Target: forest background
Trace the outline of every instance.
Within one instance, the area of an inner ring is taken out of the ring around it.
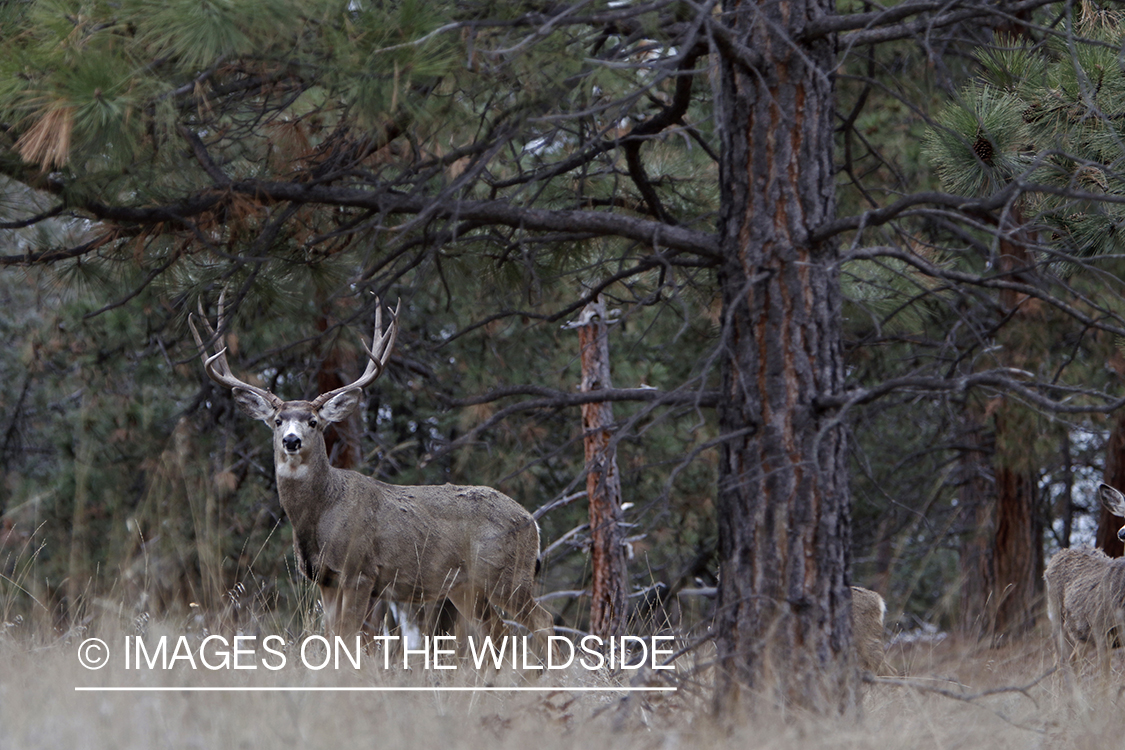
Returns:
[[[0,328],[0,614],[7,634],[40,619],[63,632],[101,610],[182,620],[188,628],[232,627],[268,613],[296,633],[315,626],[314,597],[294,569],[288,525],[277,499],[268,434],[204,377],[185,319],[200,304],[209,315],[226,288],[231,366],[286,398],[308,398],[356,377],[377,301],[402,302],[396,352],[359,414],[330,437],[333,461],[392,482],[494,485],[537,514],[546,551],[541,590],[559,625],[588,630],[591,559],[582,404],[612,401],[611,443],[621,480],[621,540],[630,628],[716,629],[720,662],[734,683],[760,685],[768,664],[789,663],[776,692],[785,701],[818,703],[818,669],[847,650],[849,581],[886,596],[893,629],[935,627],[997,642],[1027,634],[1040,616],[1044,559],[1074,542],[1112,545],[1116,528],[1094,503],[1096,481],[1125,486],[1122,245],[1124,83],[1121,8],[1093,3],[766,2],[538,3],[440,2],[53,2],[0,2]],[[613,387],[583,392],[578,331],[601,301]],[[845,703],[857,677],[850,673],[825,688],[833,704]]]

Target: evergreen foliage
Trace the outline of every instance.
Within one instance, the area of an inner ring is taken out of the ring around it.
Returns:
[[[1068,255],[1086,257],[1120,253],[1125,187],[1121,172],[1125,150],[1119,113],[1125,109],[1125,75],[1118,55],[1125,30],[1120,12],[1103,10],[1085,2],[1068,33],[1053,35],[1037,45],[1022,39],[998,38],[995,48],[980,56],[981,76],[963,88],[956,103],[942,111],[928,137],[927,148],[945,188],[954,193],[984,197],[995,195],[1018,180],[1027,194],[1027,217],[1049,234],[1044,242]]]
[[[567,327],[588,300],[604,293],[617,317],[610,333],[617,427],[637,628],[708,626],[713,600],[675,597],[677,589],[706,592],[718,582],[716,495],[742,465],[721,458],[731,440],[763,429],[748,423],[721,435],[715,412],[729,403],[718,365],[740,347],[766,346],[751,335],[735,342],[719,285],[735,270],[748,274],[746,296],[758,295],[779,269],[738,267],[716,237],[732,157],[720,145],[736,123],[716,120],[717,65],[757,70],[763,53],[731,43],[733,9],[677,3],[303,2],[264,0],[260,3],[41,0],[0,4],[0,330],[12,344],[0,356],[0,536],[0,582],[0,616],[49,611],[62,628],[100,601],[125,601],[137,616],[167,612],[196,629],[239,624],[268,610],[293,634],[316,627],[315,595],[295,571],[287,525],[278,503],[267,432],[204,379],[184,318],[201,303],[210,312],[222,288],[231,302],[230,361],[240,376],[297,399],[319,392],[322,378],[356,374],[375,301],[403,301],[400,338],[389,370],[369,392],[353,436],[365,471],[387,481],[492,484],[542,516],[546,591],[577,592],[588,585],[582,457],[577,336]],[[836,214],[808,227],[803,209],[759,218],[808,241],[808,263],[831,258],[831,283],[841,286],[842,389],[790,405],[850,431],[852,581],[880,589],[896,612],[949,627],[972,619],[969,540],[988,532],[965,488],[995,485],[992,459],[999,453],[1043,488],[1033,515],[1050,528],[1063,490],[1100,469],[1114,387],[1115,340],[1125,335],[1118,239],[1123,207],[1120,112],[1125,111],[1119,16],[1086,5],[1072,22],[1058,4],[1030,10],[1022,34],[993,34],[995,4],[956,6],[968,20],[847,0],[793,45],[841,42],[834,76]],[[563,626],[585,627],[582,597],[548,600]],[[1000,269],[1001,247],[1023,243],[1035,268]],[[1063,435],[1089,435],[1067,460],[1058,455]],[[813,346],[796,319],[784,345]],[[807,518],[785,518],[797,535]]]
[[[496,485],[533,510],[574,492],[583,480],[581,433],[576,409],[544,405],[519,422],[479,428],[512,398],[451,410],[472,395],[531,385],[565,396],[578,381],[577,336],[561,327],[600,286],[622,316],[614,329],[615,381],[625,387],[708,389],[699,364],[714,333],[709,268],[652,263],[610,282],[622,268],[644,263],[651,252],[622,239],[571,232],[546,237],[463,225],[453,235],[427,221],[360,207],[327,209],[227,192],[238,181],[291,181],[377,194],[492,199],[503,189],[520,201],[557,209],[602,205],[644,211],[622,157],[610,146],[629,116],[668,101],[675,81],[636,60],[674,56],[648,40],[613,37],[607,62],[585,61],[588,33],[561,32],[526,46],[511,8],[457,3],[77,3],[54,1],[3,7],[11,54],[0,60],[0,120],[9,124],[0,170],[40,192],[12,186],[8,218],[62,201],[66,217],[110,206],[129,216],[68,224],[73,231],[25,241],[32,254],[94,240],[97,252],[30,272],[35,283],[68,300],[43,326],[59,326],[55,375],[35,379],[30,391],[40,400],[66,389],[88,395],[60,412],[5,401],[5,414],[24,440],[3,457],[11,491],[0,512],[41,541],[29,590],[60,614],[75,606],[60,580],[91,574],[94,593],[122,590],[137,608],[180,611],[193,600],[223,609],[224,593],[243,583],[263,606],[293,611],[312,602],[296,577],[275,489],[266,432],[236,413],[229,397],[204,383],[184,319],[199,300],[208,309],[224,286],[233,298],[232,362],[249,377],[291,399],[310,396],[326,359],[361,355],[353,336],[368,328],[373,295],[404,301],[395,365],[368,397],[360,436],[366,471],[389,481]],[[629,485],[638,588],[679,575],[685,560],[713,546],[713,419],[687,404],[684,408],[619,405],[621,472]],[[706,217],[716,206],[715,165],[698,133],[646,141],[648,179],[671,214]],[[548,560],[549,587],[577,588],[587,574],[580,533]],[[585,505],[577,501],[541,518],[546,543],[581,525]],[[78,494],[88,510],[83,569],[75,571],[69,554]],[[595,150],[576,173],[548,174],[577,150]],[[157,223],[131,219],[155,206],[173,206]],[[580,623],[582,601],[557,605]],[[98,468],[71,478],[72,467],[86,462]],[[67,365],[77,346],[90,359]]]

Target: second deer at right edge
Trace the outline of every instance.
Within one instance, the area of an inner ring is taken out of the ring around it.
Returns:
[[[1048,615],[1051,621],[1052,636],[1060,663],[1069,664],[1079,647],[1089,644],[1095,646],[1102,669],[1108,671],[1110,649],[1119,647],[1125,634],[1125,558],[1110,558],[1097,548],[1068,548],[1056,553],[1051,559],[1044,574],[1047,586]],[[1125,494],[1105,484],[1099,486],[1099,496],[1105,508],[1115,516],[1125,518]],[[1118,537],[1125,540],[1125,527],[1118,531]]]

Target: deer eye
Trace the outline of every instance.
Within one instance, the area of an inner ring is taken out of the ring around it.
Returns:
[[[275,419],[275,424],[276,426],[280,426],[282,425],[282,421],[280,418],[276,418],[278,419]]]
[[[310,419],[307,425],[311,428],[316,428],[318,422],[314,419]]]

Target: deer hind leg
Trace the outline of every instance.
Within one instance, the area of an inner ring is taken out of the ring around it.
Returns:
[[[450,591],[447,596],[459,615],[455,619],[455,629],[459,654],[463,656],[470,653],[469,638],[473,641],[478,652],[483,648],[484,638],[490,638],[496,649],[503,647],[506,654],[514,644],[505,645],[503,640],[507,633],[507,629],[495,608],[481,592],[466,587]]]
[[[531,637],[530,644],[531,650],[543,665],[548,662],[549,636],[554,635],[554,620],[550,613],[538,603],[532,594],[535,586],[536,560],[539,539],[535,536],[533,545],[528,545],[528,549],[533,550],[524,561],[524,565],[518,565],[497,575],[492,586],[487,591],[488,597],[494,606],[506,613],[508,617],[527,630]]]
[[[487,597],[480,592],[467,587],[449,592],[448,597],[461,616],[460,620],[464,621],[465,629],[469,635],[479,637],[490,636],[494,642],[498,642],[507,633],[503,622]]]
[[[511,618],[528,630],[532,638],[531,647],[533,652],[539,660],[545,664],[547,660],[549,645],[548,637],[554,633],[554,622],[550,613],[537,602],[530,592],[529,587],[519,585],[507,597],[494,599],[494,603],[504,609]]]
[[[1051,628],[1052,640],[1055,651],[1057,664],[1061,668],[1068,668],[1073,659],[1073,648],[1068,648],[1068,641],[1065,630],[1061,608],[1052,594],[1048,583],[1048,616]]]

